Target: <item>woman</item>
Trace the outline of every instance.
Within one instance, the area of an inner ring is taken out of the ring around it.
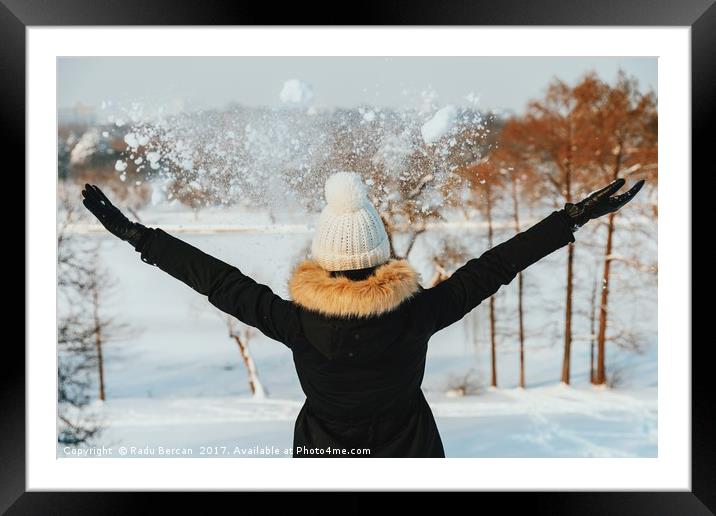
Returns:
[[[293,457],[363,456],[378,457],[444,457],[443,445],[431,411],[421,389],[428,343],[433,334],[457,321],[515,277],[523,269],[574,240],[573,232],[591,219],[616,211],[633,197],[644,183],[640,181],[628,193],[612,197],[625,183],[622,178],[575,204],[569,203],[525,231],[464,264],[451,277],[432,288],[422,289],[419,276],[406,260],[391,259],[387,234],[358,174],[343,171],[330,176],[325,185],[327,205],[322,211],[312,244],[312,258],[295,266],[288,283],[291,300],[285,300],[233,267],[160,230],[129,221],[95,185],[85,185],[83,203],[111,233],[131,244],[145,262],[158,267],[207,297],[214,306],[286,345],[292,351],[294,363],[306,400],[295,422]]]

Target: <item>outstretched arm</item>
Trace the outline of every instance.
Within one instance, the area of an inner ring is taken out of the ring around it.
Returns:
[[[157,228],[148,228],[138,223],[129,221],[106,197],[96,186],[86,184],[83,192],[84,204],[112,234],[130,243],[141,255],[142,260],[161,269],[205,296],[217,308],[258,329],[264,334],[289,346],[299,330],[299,320],[293,304],[274,294],[268,286],[260,284],[244,274],[238,269]]]
[[[487,251],[479,257],[472,259],[453,273],[451,277],[425,292],[417,306],[420,312],[418,320],[429,321],[431,331],[435,332],[459,320],[487,298],[495,294],[501,286],[509,284],[519,272],[560,248],[574,241],[573,233],[587,221],[617,210],[633,198],[643,185],[642,180],[626,193],[615,197],[610,197],[624,185],[624,179],[619,179],[608,186],[593,193],[585,199],[575,204],[566,204],[564,209],[554,212],[533,226]]]

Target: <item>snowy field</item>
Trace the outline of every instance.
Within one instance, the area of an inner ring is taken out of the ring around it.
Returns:
[[[635,389],[625,392],[554,385],[524,390],[514,388],[490,390],[479,396],[455,398],[428,396],[449,457],[655,457],[657,442],[657,403],[654,388]],[[160,456],[165,455],[235,457],[267,456],[269,448],[273,457],[290,457],[294,421],[302,402],[294,399],[275,399],[255,400],[237,396],[217,397],[145,398],[117,398],[106,402],[100,411],[109,425],[99,443],[112,450],[107,456],[117,457]],[[122,445],[127,449],[127,456],[118,451]],[[60,449],[60,457],[66,454]]]
[[[615,389],[593,388],[588,381],[589,354],[588,317],[575,315],[571,386],[560,384],[564,282],[564,252],[560,251],[530,268],[525,275],[527,328],[526,357],[527,390],[517,389],[518,365],[515,312],[516,281],[498,293],[498,389],[489,389],[489,349],[486,302],[458,323],[440,332],[431,340],[423,388],[435,414],[448,457],[655,457],[657,453],[657,379],[656,288],[646,299],[614,294],[611,308],[646,337],[645,351],[637,354],[608,344],[607,371],[618,371],[621,380]],[[192,449],[192,456],[200,457],[201,447],[241,447],[250,457],[252,447],[273,446],[285,451],[292,445],[293,421],[304,400],[287,347],[255,333],[249,345],[268,398],[252,400],[238,347],[228,335],[224,317],[198,294],[161,271],[142,262],[130,246],[92,228],[80,227],[76,230],[101,243],[101,259],[118,283],[107,305],[107,313],[130,326],[132,332],[123,339],[109,344],[106,351],[106,403],[93,405],[106,427],[96,444],[111,447],[116,455],[119,447]],[[143,223],[173,229],[180,238],[236,266],[258,281],[270,285],[279,295],[287,296],[286,282],[292,265],[303,258],[311,238],[312,219],[288,213],[271,218],[267,215],[245,211],[192,214],[166,207],[139,213]],[[593,283],[594,251],[579,247],[579,233],[575,260],[577,308],[587,308]],[[428,258],[432,232],[419,237],[410,259],[427,282],[432,275]],[[486,249],[484,230],[478,227],[447,228],[476,255]],[[472,372],[481,386],[476,394],[462,397],[449,396],[450,378]],[[284,229],[265,233],[262,229],[274,224]],[[510,228],[498,233],[498,241],[511,235]],[[525,214],[525,220],[548,213]],[[58,456],[66,456],[64,449],[58,445]]]

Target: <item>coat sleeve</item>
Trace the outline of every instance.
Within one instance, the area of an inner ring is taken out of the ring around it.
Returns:
[[[458,269],[447,279],[434,287],[425,290],[418,304],[419,317],[430,326],[427,331],[432,334],[461,319],[484,300],[495,294],[501,286],[509,284],[519,272],[556,250],[574,241],[568,217],[564,210],[554,212],[533,226],[485,252],[481,256],[471,259]]]
[[[156,266],[208,298],[208,301],[222,311],[259,330],[267,336],[283,343],[290,347],[298,332],[300,323],[295,305],[273,293],[269,287],[258,283],[242,273],[239,269],[224,262],[157,228],[152,228],[135,249],[140,252],[142,261]]]

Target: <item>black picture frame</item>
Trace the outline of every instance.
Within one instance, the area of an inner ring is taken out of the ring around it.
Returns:
[[[358,8],[345,10],[320,4],[288,3],[277,9],[269,3],[184,0],[0,0],[0,104],[4,133],[0,143],[6,156],[17,156],[21,167],[24,163],[25,133],[25,71],[26,49],[25,30],[28,26],[181,25],[456,25],[687,26],[691,28],[692,120],[692,167],[706,164],[707,149],[713,145],[715,110],[713,90],[716,83],[716,7],[713,0],[623,0],[619,2],[588,0],[561,0],[539,1],[503,0],[488,2],[465,0],[361,1]],[[716,433],[707,346],[692,346],[692,490],[688,492],[560,492],[478,493],[483,503],[500,504],[501,511],[516,509],[528,502],[531,514],[570,515],[703,515],[716,513]],[[172,503],[184,504],[185,496],[115,493],[25,492],[25,352],[6,338],[0,385],[0,512],[10,515],[39,514],[125,514],[146,512],[148,499],[159,495],[166,513]],[[350,501],[325,501],[326,506],[356,509],[374,506],[367,494],[350,493]],[[421,495],[405,501],[423,505]]]

